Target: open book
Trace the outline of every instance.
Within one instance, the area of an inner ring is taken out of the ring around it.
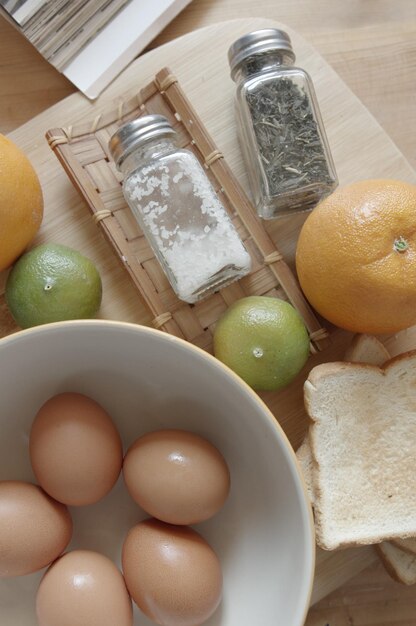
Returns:
[[[1,14],[11,21],[51,64],[61,72],[89,98],[94,99],[150,42],[191,0],[0,0]]]

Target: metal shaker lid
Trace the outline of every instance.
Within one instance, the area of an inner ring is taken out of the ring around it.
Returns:
[[[275,50],[282,50],[289,54],[294,62],[295,56],[289,35],[285,31],[277,29],[270,28],[268,29],[263,29],[251,32],[237,39],[230,47],[228,51],[228,58],[231,70],[232,78],[237,68],[244,60],[253,55]]]
[[[167,118],[161,115],[155,114],[140,117],[124,124],[112,135],[109,141],[109,149],[117,168],[125,158],[142,143],[159,136],[176,134]]]

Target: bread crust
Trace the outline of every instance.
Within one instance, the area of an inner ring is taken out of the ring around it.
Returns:
[[[387,349],[375,336],[366,334],[356,334],[352,339],[351,343],[345,354],[344,361],[355,362],[361,362],[376,365],[382,364],[388,361],[391,357],[391,356]]]
[[[380,368],[384,371],[386,371],[390,368],[395,366],[403,361],[414,358],[416,355],[416,349],[408,351],[407,351],[391,358]]]
[[[392,540],[392,543],[399,549],[411,555],[416,557],[416,538],[412,537],[402,538]]]
[[[384,547],[383,543],[382,543],[375,546],[378,554],[386,570],[391,577],[398,582],[410,586],[416,583],[416,562],[415,560],[414,572],[412,572],[412,579],[407,578],[407,579],[400,575],[399,570],[395,565],[394,562],[389,555],[384,552]]]
[[[375,546],[378,555],[383,565],[387,572],[390,576],[392,578],[396,581],[403,584],[408,584],[400,578],[396,569],[389,558],[386,556],[381,547],[381,543]]]
[[[327,376],[336,375],[343,371],[354,370],[362,370],[363,372],[367,370],[376,370],[385,374],[391,368],[396,366],[409,359],[413,359],[416,355],[416,349],[395,356],[389,359],[381,366],[359,362],[349,362],[339,361],[327,363],[323,363],[316,366],[311,370],[306,381],[305,382],[306,390],[308,390],[308,382],[312,387],[316,387],[321,380]],[[306,391],[306,398],[308,395],[308,391]]]

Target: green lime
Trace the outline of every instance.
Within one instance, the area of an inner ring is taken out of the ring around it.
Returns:
[[[285,387],[295,378],[307,360],[309,353],[309,339],[307,330],[300,315],[291,304],[278,298],[261,296],[250,296],[236,301],[217,322],[214,334],[214,355],[235,372],[255,390],[275,390]]]
[[[15,320],[22,328],[26,328],[56,321],[94,317],[100,307],[102,295],[102,285],[100,276],[93,262],[76,251],[60,244],[44,244],[36,247],[22,256],[13,267],[8,277],[5,293],[7,304]]]

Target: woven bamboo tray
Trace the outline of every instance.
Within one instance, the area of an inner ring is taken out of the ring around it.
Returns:
[[[91,123],[49,130],[46,135],[49,144],[73,183],[87,203],[93,217],[131,277],[153,316],[152,326],[187,340],[212,353],[212,336],[216,321],[234,301],[249,295],[263,295],[289,300],[302,316],[310,336],[312,353],[324,349],[330,342],[327,330],[322,327],[305,299],[293,274],[264,228],[253,207],[183,92],[177,80],[167,67],[156,74],[156,78],[129,101],[121,101],[117,109],[97,116]],[[166,116],[178,134],[178,145],[192,150],[206,170],[208,176],[231,218],[252,259],[252,269],[250,274],[193,305],[182,302],[175,295],[160,265],[125,201],[122,193],[121,176],[117,171],[108,151],[108,141],[119,125],[150,112]]]

